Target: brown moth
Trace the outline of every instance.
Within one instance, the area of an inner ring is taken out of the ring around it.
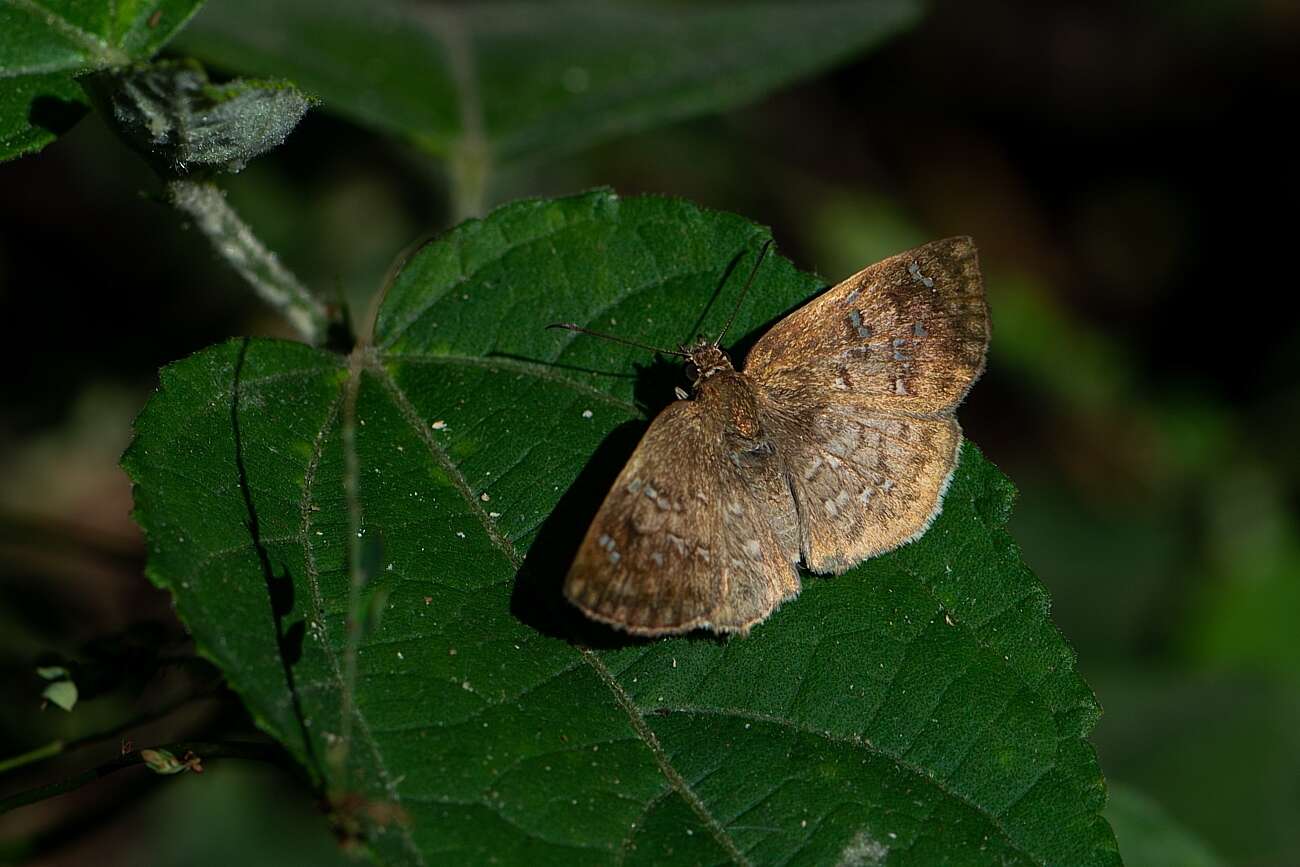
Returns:
[[[714,341],[682,348],[695,396],[684,393],[655,418],[595,516],[565,580],[564,595],[588,617],[637,635],[654,636],[701,629],[744,634],[800,591],[798,563],[817,573],[836,573],[920,537],[936,517],[957,463],[962,434],[954,412],[984,368],[990,328],[976,250],[970,238],[939,240],[869,266],[782,319],[755,344],[740,372]]]

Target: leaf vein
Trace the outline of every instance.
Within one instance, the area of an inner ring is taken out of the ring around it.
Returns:
[[[861,737],[838,735],[829,731],[819,730],[795,721],[757,712],[733,708],[722,709],[692,706],[669,706],[661,709],[675,713],[730,717],[749,720],[794,729],[836,744],[852,746],[890,761],[898,768],[909,771],[919,779],[929,783],[945,795],[958,801],[983,816],[1002,833],[1011,848],[1034,862],[1042,862],[1042,858],[1024,849],[1022,845],[1009,834],[1002,816],[980,805],[961,793],[950,788],[948,784],[902,757],[878,747]]]
[[[407,354],[394,353],[380,358],[401,363],[428,364],[444,364],[483,368],[495,373],[507,370],[574,390],[637,415],[641,415],[641,411],[634,403],[620,399],[599,388],[551,372],[544,362],[532,362],[502,357],[478,357],[461,355]]]
[[[64,17],[35,0],[9,0],[11,6],[22,10],[32,15],[43,17],[45,24],[94,56],[94,59],[106,64],[126,63],[129,58],[115,49],[104,39],[79,27]]]

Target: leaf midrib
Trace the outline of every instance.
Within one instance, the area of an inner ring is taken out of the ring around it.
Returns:
[[[310,536],[316,475],[328,436],[340,416],[352,378],[361,376],[357,365],[350,365],[348,379],[341,387],[327,414],[326,419],[316,436],[306,469],[300,507],[301,521],[298,539],[303,551],[306,576],[311,594],[314,618],[320,629],[319,642],[331,666],[334,681],[341,693],[345,688],[342,668],[332,644],[326,637],[327,623],[323,596],[319,581],[319,572]],[[373,757],[381,784],[390,798],[400,806],[401,796],[386,766],[382,754],[360,707],[354,703],[350,709],[361,736]],[[402,823],[400,830],[404,846],[421,867],[425,865],[422,851],[416,846],[408,828]]]
[[[84,30],[56,12],[33,0],[8,0],[10,5],[35,17],[73,42],[96,61],[104,65],[116,65],[128,63],[130,57],[104,39]]]

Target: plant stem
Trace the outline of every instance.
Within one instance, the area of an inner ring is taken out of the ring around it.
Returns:
[[[73,751],[87,745],[116,737],[134,728],[146,725],[166,717],[182,707],[196,700],[215,697],[217,693],[213,691],[186,696],[156,710],[148,712],[107,729],[70,740],[55,740],[22,754],[0,760],[0,773],[11,771],[37,762]]]
[[[141,750],[133,750],[117,758],[68,778],[13,794],[0,800],[0,814],[73,791],[89,783],[123,769],[144,763]],[[283,751],[277,744],[258,742],[210,742],[194,741],[175,743],[153,748],[157,750],[166,750],[177,756],[192,753],[206,761],[215,758],[238,758],[269,762],[275,764],[285,764],[286,759]]]
[[[27,752],[0,761],[0,774],[25,766],[62,753],[68,748],[67,742],[60,740],[56,740]]]
[[[467,140],[459,144],[449,159],[448,166],[451,191],[452,224],[458,224],[468,219],[483,216],[486,205],[488,180],[490,166],[485,147],[481,147],[477,142]]]
[[[210,181],[179,179],[167,182],[166,195],[171,204],[192,219],[196,227],[208,238],[216,252],[234,268],[264,301],[281,312],[306,341],[314,345],[323,344],[338,319],[323,303],[304,286],[254,234],[227,202],[223,191]]]
[[[484,112],[479,85],[479,76],[472,38],[467,30],[463,12],[455,6],[428,7],[427,13],[444,47],[459,99],[461,131],[449,157],[448,165],[453,225],[474,217],[481,217],[485,208],[491,167],[491,156],[484,124]]]

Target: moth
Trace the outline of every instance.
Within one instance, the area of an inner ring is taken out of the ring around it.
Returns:
[[[656,636],[700,629],[744,634],[800,592],[799,563],[814,573],[839,573],[921,536],[936,518],[958,461],[962,434],[954,412],[983,370],[991,330],[976,249],[968,236],[932,242],[865,268],[784,317],[759,340],[738,371],[718,345],[724,335],[680,348],[693,394],[677,389],[678,398],[654,419],[589,526],[564,583],[564,593],[586,616],[637,636]],[[575,324],[554,326],[592,334]]]

